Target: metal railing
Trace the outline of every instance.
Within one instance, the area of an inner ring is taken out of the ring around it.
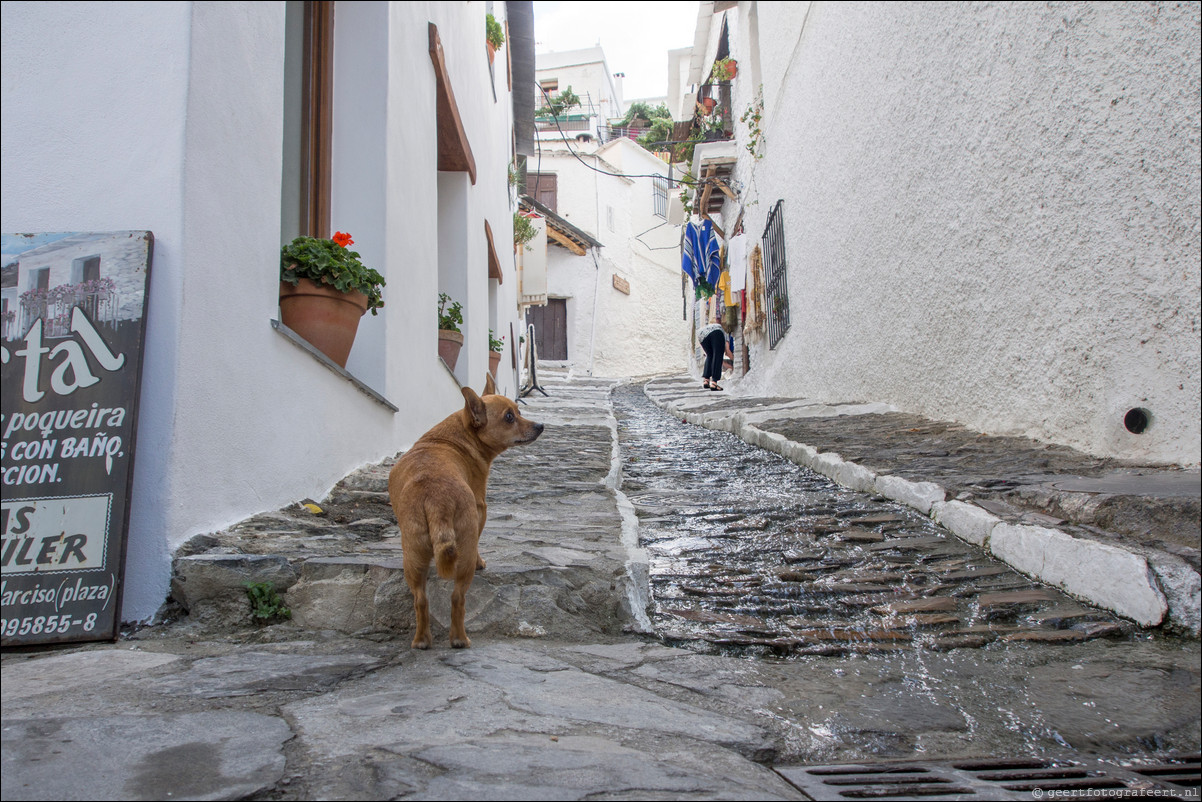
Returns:
[[[783,201],[779,199],[770,214],[762,237],[766,288],[767,322],[770,350],[774,349],[791,326],[787,282],[787,265],[784,233],[783,228]]]

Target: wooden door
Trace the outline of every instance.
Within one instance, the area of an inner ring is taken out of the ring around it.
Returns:
[[[568,359],[566,334],[567,328],[566,299],[548,299],[546,306],[528,308],[526,318],[527,324],[535,326],[535,340],[539,360],[563,361]]]

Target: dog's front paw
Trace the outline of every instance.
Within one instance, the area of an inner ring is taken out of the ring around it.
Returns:
[[[466,635],[461,638],[451,638],[451,647],[456,649],[471,648],[471,641]]]
[[[476,570],[480,571],[485,570],[486,566],[485,562],[482,558],[478,556],[477,559]]]
[[[422,636],[416,636],[411,643],[411,648],[425,650],[430,648],[432,640],[429,634]]]

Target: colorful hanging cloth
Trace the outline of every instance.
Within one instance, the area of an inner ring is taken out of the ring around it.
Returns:
[[[713,230],[712,221],[705,220],[699,225],[689,221],[685,228],[682,255],[682,271],[691,278],[696,288],[711,294],[718,280],[721,268],[720,248],[717,236]]]

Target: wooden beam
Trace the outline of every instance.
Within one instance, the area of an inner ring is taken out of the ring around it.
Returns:
[[[713,180],[715,184],[728,198],[737,203],[738,199],[737,195],[732,191],[724,180],[720,178],[714,178]]]
[[[485,220],[485,230],[488,248],[488,255],[489,277],[497,280],[499,285],[503,283],[503,276],[499,259],[495,247],[493,236],[489,222]]]
[[[452,171],[467,172],[473,186],[476,182],[476,164],[462,122],[446,67],[444,54],[436,25],[429,22],[429,53],[435,72],[437,103],[438,169],[442,171]]]
[[[566,248],[576,255],[582,256],[586,254],[586,249],[565,235],[548,225],[546,231],[549,238]]]

